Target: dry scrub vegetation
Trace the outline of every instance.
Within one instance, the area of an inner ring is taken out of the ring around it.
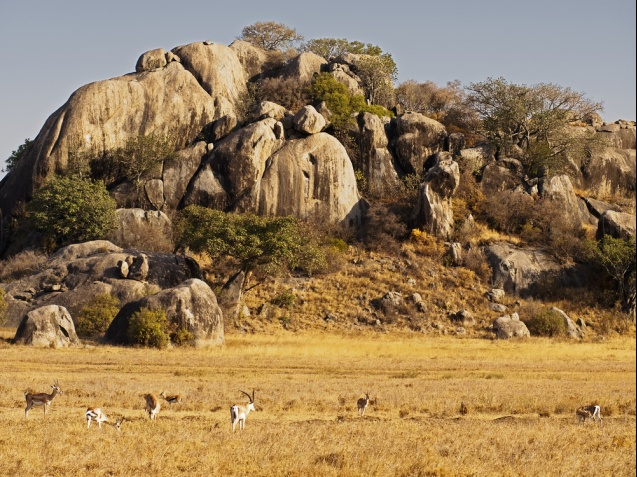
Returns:
[[[228,335],[226,345],[217,349],[178,348],[163,350],[89,346],[78,349],[36,349],[0,344],[0,475],[269,475],[397,476],[516,475],[635,475],[635,341],[626,337],[599,342],[569,343],[536,338],[508,342],[415,335],[349,334],[330,335],[309,333],[258,335]],[[56,397],[45,420],[41,408],[34,408],[25,420],[23,390],[44,391],[57,378],[64,394]],[[228,406],[246,401],[238,390],[250,391],[256,389],[256,412],[249,414],[245,431],[231,434]],[[145,392],[181,393],[185,402],[170,407],[164,402],[157,422],[150,422],[143,412]],[[110,426],[86,428],[84,413],[88,405],[101,406],[111,418],[126,417],[120,433]],[[579,405],[600,403],[605,424],[602,429],[591,424],[578,428],[574,412]],[[373,401],[365,418],[357,417],[356,400],[369,390]],[[461,401],[468,406],[467,416],[458,414]],[[4,330],[4,339],[11,337],[11,330]]]

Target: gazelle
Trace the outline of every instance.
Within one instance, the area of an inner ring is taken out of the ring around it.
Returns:
[[[463,402],[461,402],[460,408],[459,410],[460,414],[464,416],[465,415],[468,413],[468,409],[465,403]]]
[[[578,421],[578,427],[583,423],[585,424],[587,418],[592,418],[593,421],[598,420],[600,427],[602,426],[601,409],[599,405],[590,405],[586,406],[582,406],[576,410],[576,414]]]
[[[25,418],[28,417],[28,413],[30,409],[34,406],[40,406],[40,405],[44,407],[44,416],[46,417],[47,412],[50,405],[55,396],[58,394],[62,395],[63,394],[56,380],[51,386],[53,390],[50,394],[46,393],[29,393],[25,392],[26,405],[25,412]]]
[[[254,396],[255,392],[253,388],[252,396],[245,392],[240,390],[240,392],[246,395],[249,399],[249,403],[245,406],[233,405],[230,409],[232,430],[234,433],[236,425],[239,423],[240,430],[244,429],[246,419],[250,411],[255,411],[254,402]]]
[[[107,422],[108,418],[104,412],[100,408],[96,407],[88,407],[85,414],[87,422],[87,428],[90,428],[91,421],[95,420],[94,421],[98,423],[98,427],[101,428],[102,422]]]
[[[145,409],[148,414],[150,419],[152,420],[156,419],[161,407],[159,401],[154,394],[147,394],[143,397],[145,397],[146,404]]]
[[[166,391],[161,391],[163,392],[159,395],[165,399],[169,404],[170,405],[177,403],[182,403],[182,399],[181,395],[177,394],[178,395],[166,395]]]
[[[121,430],[121,425],[125,420],[125,418],[123,417],[118,419],[117,419],[114,424],[112,424],[117,430],[119,433]]]
[[[365,393],[365,398],[362,398],[358,399],[357,403],[357,407],[358,413],[361,417],[365,415],[365,411],[369,404],[370,400],[370,392],[366,392],[368,393]]]

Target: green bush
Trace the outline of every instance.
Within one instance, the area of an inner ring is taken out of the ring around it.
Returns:
[[[194,338],[194,334],[185,328],[181,328],[170,334],[170,340],[175,344],[180,346],[190,344]]]
[[[76,331],[80,336],[89,336],[104,333],[118,312],[120,307],[120,303],[118,299],[107,293],[102,295],[97,295],[92,301],[82,308],[77,317],[75,325]]]
[[[270,302],[274,305],[283,308],[287,308],[294,305],[296,301],[296,295],[290,291],[286,291],[272,298]]]
[[[563,318],[557,311],[550,309],[546,309],[535,313],[531,319],[526,322],[527,327],[532,335],[550,337],[555,337],[564,335],[566,331],[566,326]]]
[[[144,346],[154,347],[162,349],[167,347],[170,341],[170,336],[168,332],[166,313],[162,310],[151,310],[143,307],[141,310],[133,314],[130,320],[128,332],[129,336],[129,341],[133,344]]]

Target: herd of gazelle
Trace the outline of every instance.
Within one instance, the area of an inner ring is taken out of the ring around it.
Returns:
[[[49,407],[56,396],[63,394],[56,380],[52,386],[52,393],[24,393],[26,402],[25,417],[28,417],[29,410],[34,406],[43,406],[45,418]],[[234,405],[230,407],[231,425],[233,433],[238,423],[240,431],[244,429],[247,417],[251,411],[255,411],[254,401],[255,389],[251,394],[241,391],[249,400],[246,405]],[[120,431],[124,418],[119,418],[111,425],[107,415],[98,407],[88,407],[86,413],[87,427],[89,429],[92,421],[96,421],[100,429],[103,422],[109,424]],[[576,412],[578,427],[588,419],[599,422],[600,427],[602,426],[601,409],[599,405],[589,405],[578,408]],[[144,398],[146,403],[145,410],[151,420],[156,419],[161,407],[159,399],[153,394],[146,394]],[[357,411],[359,416],[364,417],[366,409],[370,403],[370,392],[366,392],[364,397],[357,400]],[[170,405],[183,402],[181,395],[167,395],[164,390],[160,395]],[[467,412],[466,405],[462,402],[460,411],[464,416]]]

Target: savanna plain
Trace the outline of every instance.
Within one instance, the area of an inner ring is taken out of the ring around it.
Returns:
[[[488,476],[492,475],[635,476],[636,453],[635,440],[636,379],[634,338],[616,337],[597,342],[573,342],[533,338],[521,342],[389,334],[340,335],[305,333],[254,335],[227,334],[225,346],[215,349],[180,348],[160,350],[90,345],[74,349],[33,349],[10,345],[11,330],[3,330],[0,348],[0,475],[15,476],[152,475],[387,476]],[[47,392],[57,379],[63,394],[55,397],[46,418],[41,407],[33,408],[26,419],[24,391]],[[256,411],[249,414],[244,431],[232,433],[229,406],[244,403],[254,388]],[[170,405],[164,400],[157,421],[150,421],[144,411],[144,394],[182,394],[182,403]],[[87,406],[101,406],[111,421],[124,416],[121,432],[111,425],[88,427],[84,416]],[[575,416],[576,407],[595,402],[602,407],[603,427],[588,421],[579,428]],[[372,399],[364,417],[358,416],[356,401],[369,391]],[[467,414],[460,415],[461,402],[467,406]]]

